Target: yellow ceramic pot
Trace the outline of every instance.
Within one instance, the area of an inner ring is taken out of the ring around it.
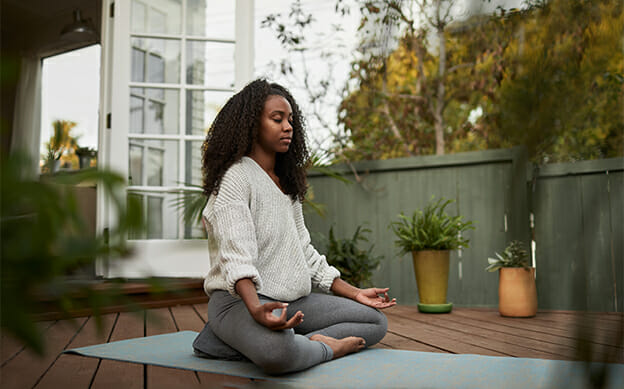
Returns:
[[[537,295],[535,281],[535,268],[526,269],[524,268],[506,268],[504,267],[499,270],[499,311],[502,316],[515,317],[531,317],[536,315],[537,311]]]
[[[414,268],[419,296],[420,304],[446,304],[448,282],[449,266],[449,250],[425,250],[412,252]]]

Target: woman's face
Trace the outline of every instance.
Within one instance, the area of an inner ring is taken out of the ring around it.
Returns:
[[[284,153],[288,151],[290,144],[292,140],[293,132],[292,122],[293,118],[292,109],[289,103],[284,97],[277,95],[269,95],[264,105],[260,120],[260,128],[256,145],[264,151],[268,153]]]

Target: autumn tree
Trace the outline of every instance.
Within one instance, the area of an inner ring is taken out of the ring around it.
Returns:
[[[447,141],[455,139],[454,131],[465,123],[472,109],[467,103],[471,96],[474,72],[483,53],[489,50],[492,32],[487,28],[479,29],[478,36],[471,37],[467,46],[464,41],[465,30],[475,24],[484,24],[484,17],[475,17],[466,22],[454,21],[453,11],[458,1],[416,1],[408,2],[387,0],[365,3],[363,25],[371,24],[370,18],[375,17],[374,21],[382,31],[388,31],[388,25],[394,23],[399,26],[396,30],[402,32],[397,47],[386,56],[377,54],[369,55],[365,52],[361,60],[354,63],[351,75],[357,86],[341,103],[339,118],[352,140],[350,149],[343,152],[351,159],[381,159],[413,155],[432,154],[444,154],[449,148]],[[371,45],[365,39],[363,43],[364,48]],[[485,88],[485,83],[480,79],[477,83]],[[387,41],[382,32],[381,41]]]
[[[552,0],[530,2],[526,10],[511,12],[500,10],[494,15],[473,17],[445,25],[442,51],[431,50],[428,35],[408,29],[404,31],[397,47],[380,60],[363,59],[353,64],[352,79],[358,85],[342,102],[340,116],[352,143],[342,153],[352,160],[387,158],[417,154],[439,153],[438,125],[442,124],[446,152],[526,145],[532,158],[539,162],[609,157],[622,154],[622,97],[624,74],[621,48],[623,31],[622,3],[615,0],[585,1]]]
[[[494,97],[494,103],[487,108],[481,122],[498,139],[492,139],[493,146],[504,147],[519,144],[526,145],[532,158],[539,163],[612,157],[622,155],[624,143],[623,95],[624,91],[624,54],[622,50],[624,31],[624,4],[618,0],[588,1],[551,0],[547,3],[536,2],[532,11],[525,16],[515,32],[515,38],[505,54],[505,69]]]

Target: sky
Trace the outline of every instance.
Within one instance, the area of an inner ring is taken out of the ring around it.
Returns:
[[[79,146],[96,148],[98,140],[97,134],[98,124],[98,108],[100,83],[100,45],[96,45],[63,54],[43,59],[42,82],[42,103],[41,142],[43,151],[43,143],[48,141],[52,133],[52,122],[56,120],[70,120],[78,123],[73,130],[74,135],[80,135],[78,142]]]
[[[50,138],[53,121],[59,119],[75,121],[77,125],[74,129],[74,135],[79,135],[78,146],[97,148],[100,57],[100,46],[97,45],[44,59],[43,64],[42,94],[41,147],[43,153],[43,144]],[[359,11],[357,6],[353,6],[351,15],[342,18],[334,12],[335,0],[302,0],[304,10],[312,10],[316,20],[310,27],[310,43],[319,43],[326,48],[341,42],[344,46],[337,56],[332,57],[331,63],[320,57],[320,51],[307,53],[306,62],[307,67],[312,70],[312,76],[321,75],[329,70],[328,65],[333,67],[333,87],[335,91],[333,98],[323,102],[322,113],[335,124],[336,108],[340,100],[339,92],[346,81],[358,40]],[[275,66],[282,58],[288,58],[296,68],[296,74],[300,75],[301,61],[284,49],[276,38],[274,32],[266,28],[260,28],[260,22],[269,14],[281,13],[286,16],[290,8],[291,0],[255,0],[255,76],[266,76],[289,87],[300,104],[307,100],[307,91],[303,88],[301,83],[280,75]],[[508,7],[519,7],[524,0],[464,0],[464,9],[482,6],[487,10],[494,10],[498,4]],[[308,117],[309,136],[321,139],[326,138],[326,134],[316,128],[318,125],[313,118]],[[330,24],[340,24],[343,30],[340,36],[327,36]]]

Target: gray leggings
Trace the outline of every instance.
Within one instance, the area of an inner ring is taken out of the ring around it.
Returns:
[[[333,353],[330,347],[324,343],[308,339],[316,333],[339,339],[351,336],[364,337],[367,347],[377,343],[385,336],[387,329],[387,319],[381,312],[348,299],[331,295],[314,293],[289,303],[287,310],[287,318],[291,317],[299,310],[305,314],[304,321],[293,329],[273,331],[256,322],[249,313],[242,299],[234,297],[224,291],[216,291],[211,294],[208,306],[209,321],[197,338],[194,344],[196,351],[214,357],[237,359],[237,351],[269,374],[280,374],[302,370],[332,359]],[[275,301],[263,296],[259,296],[261,303]],[[281,310],[274,310],[274,314],[279,315]]]

